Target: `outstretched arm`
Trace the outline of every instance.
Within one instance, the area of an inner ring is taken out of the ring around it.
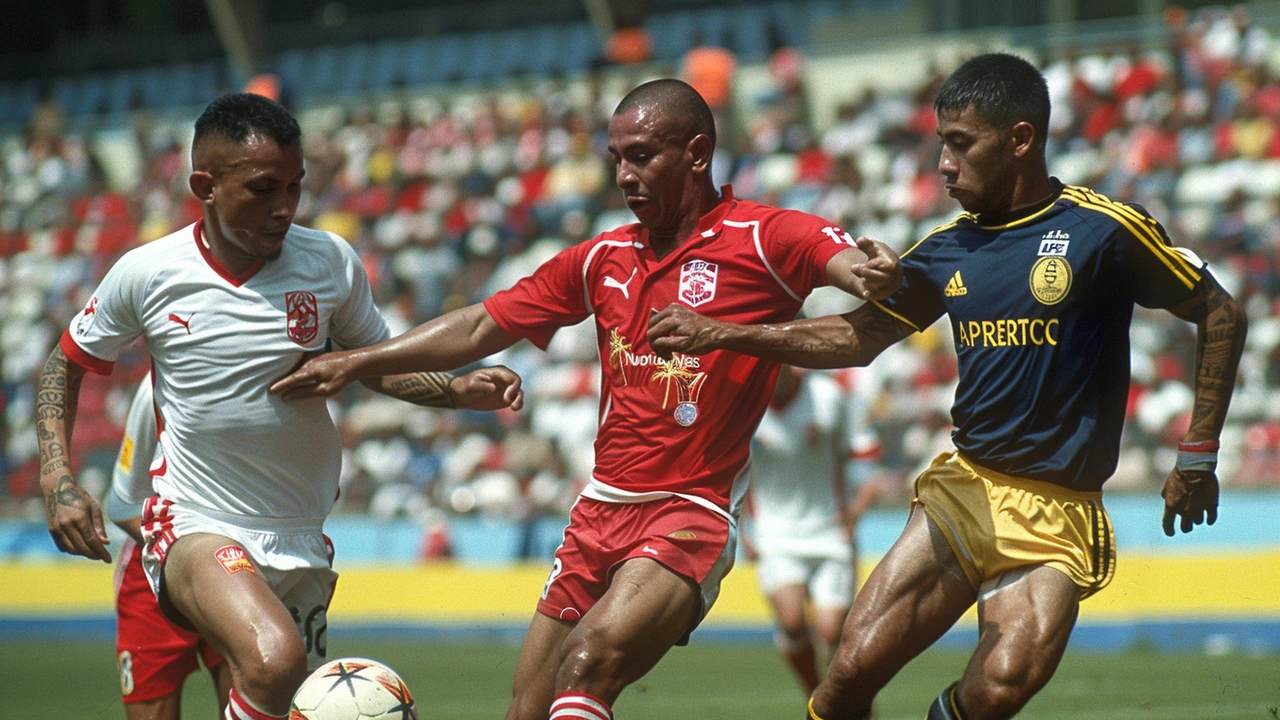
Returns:
[[[915,329],[872,304],[865,304],[846,314],[774,324],[742,325],[718,321],[699,315],[683,305],[674,303],[651,317],[648,333],[649,343],[656,353],[664,355],[674,352],[701,354],[720,349],[727,350],[807,368],[834,368],[867,365],[886,348],[913,333]]]
[[[899,257],[889,246],[861,235],[855,240],[856,247],[845,250],[833,257],[827,264],[825,272],[829,284],[863,300],[884,300],[896,292],[902,283],[903,273]]]
[[[48,528],[58,548],[63,552],[111,562],[111,555],[105,546],[108,542],[102,511],[98,504],[75,480],[70,467],[70,442],[74,426],[80,386],[85,370],[79,365],[70,361],[60,347],[55,347],[42,369],[36,399],[36,424],[40,457],[40,486],[46,502]]]
[[[280,394],[285,400],[333,395],[357,379],[413,373],[418,374],[448,370],[469,364],[513,345],[520,338],[503,330],[493,319],[483,305],[477,304],[453,311],[426,323],[400,336],[370,347],[329,353],[308,360],[304,365],[273,384],[269,391]]]
[[[1175,535],[1175,518],[1181,518],[1180,527],[1185,534],[1204,521],[1211,525],[1216,521],[1218,498],[1218,481],[1216,475],[1218,442],[1234,388],[1236,375],[1247,332],[1247,321],[1242,307],[1207,272],[1192,300],[1170,310],[1175,315],[1197,325],[1196,367],[1193,410],[1189,428],[1179,447],[1177,464],[1167,478],[1161,493],[1165,501],[1163,528],[1167,536]]]
[[[502,365],[475,370],[459,377],[447,372],[421,372],[362,379],[362,383],[374,391],[408,402],[427,407],[480,410],[496,410],[504,408],[519,410],[523,407],[523,393],[520,376]]]

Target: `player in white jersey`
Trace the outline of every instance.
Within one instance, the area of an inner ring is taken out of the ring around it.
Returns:
[[[116,644],[122,699],[128,720],[179,720],[181,713],[181,693],[186,677],[198,668],[202,659],[212,676],[220,713],[225,710],[232,682],[229,666],[199,633],[178,627],[165,618],[145,576],[141,561],[141,517],[144,501],[153,494],[150,467],[156,448],[156,423],[149,374],[139,385],[129,410],[123,439],[106,502],[108,518],[129,534],[120,551],[115,576],[116,606]]]
[[[75,481],[67,454],[83,372],[108,372],[122,348],[142,336],[152,356],[159,447],[152,473],[157,494],[143,508],[144,568],[163,609],[176,621],[198,630],[230,664],[233,680],[226,716],[239,720],[284,717],[294,690],[324,655],[327,606],[336,577],[331,568],[332,550],[320,528],[338,493],[339,439],[323,400],[286,403],[267,393],[267,386],[331,342],[346,348],[361,348],[390,337],[357,254],[336,235],[292,225],[304,173],[298,124],[282,107],[260,96],[237,92],[215,100],[195,122],[190,187],[203,204],[203,220],[129,252],[109,270],[86,307],[74,319],[42,370],[36,412],[41,454],[41,478],[51,534],[61,550],[110,562],[100,508]],[[368,387],[417,404],[478,409],[520,408],[519,378],[505,368],[490,368],[457,377],[435,372],[372,378]]]
[[[856,558],[852,532],[855,521],[871,498],[864,485],[855,491],[846,480],[846,467],[851,457],[852,435],[850,400],[831,376],[805,372],[783,365],[768,408],[753,440],[748,554],[758,556],[758,585],[769,600],[778,625],[775,644],[809,695],[819,682],[813,634],[820,639],[827,658],[839,643],[841,629],[854,597]],[[808,618],[808,605],[813,605],[812,619]]]

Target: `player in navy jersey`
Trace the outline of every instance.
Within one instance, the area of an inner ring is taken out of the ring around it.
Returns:
[[[955,452],[941,454],[917,480],[912,515],[901,536],[859,593],[827,677],[810,698],[809,717],[819,720],[867,718],[875,695],[906,663],[934,642],[976,601],[981,625],[978,647],[960,680],[943,691],[927,712],[930,720],[1010,718],[1050,680],[1064,652],[1082,600],[1107,585],[1115,569],[1113,536],[1100,489],[1116,467],[1129,377],[1128,329],[1134,304],[1166,310],[1198,326],[1194,412],[1163,490],[1165,533],[1217,519],[1217,447],[1246,333],[1243,311],[1192,252],[1171,245],[1162,227],[1143,208],[1110,200],[1086,188],[1063,185],[1048,174],[1044,150],[1050,109],[1044,78],[1033,65],[1015,56],[999,53],[978,56],[961,65],[940,88],[935,104],[942,149],[939,166],[947,191],[966,211],[903,254],[904,284],[889,300],[867,303],[848,314],[775,325],[729,325],[672,306],[653,317],[648,338],[657,352],[695,353],[724,349],[809,367],[863,366],[892,344],[947,315],[959,359],[960,376],[953,411]]]

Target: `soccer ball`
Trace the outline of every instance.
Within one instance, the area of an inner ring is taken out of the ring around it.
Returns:
[[[314,671],[303,683],[293,698],[289,720],[417,720],[418,716],[414,701],[407,687],[395,672],[379,662],[363,658],[344,658],[331,661]]]

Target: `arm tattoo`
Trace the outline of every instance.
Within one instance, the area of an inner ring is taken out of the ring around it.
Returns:
[[[60,470],[65,470],[58,480],[58,487],[68,482],[75,489],[74,481],[68,472],[70,468],[69,443],[74,425],[82,374],[74,371],[67,358],[60,348],[55,348],[42,369],[36,397],[36,428],[40,453],[41,475],[46,476]]]
[[[834,368],[866,365],[888,346],[912,333],[913,328],[882,311],[870,302],[844,315],[801,320],[783,324],[741,326],[734,340],[726,345],[726,349],[802,367],[815,368]]]
[[[46,495],[46,507],[47,515],[50,520],[54,519],[60,507],[64,506],[83,510],[87,510],[90,506],[88,495],[84,489],[79,486],[69,474],[65,473],[59,477],[54,490]]]
[[[1247,331],[1247,321],[1239,305],[1211,279],[1205,283],[1199,312],[1195,313],[1198,328],[1196,360],[1195,399],[1187,437],[1194,439],[1217,439],[1221,430],[1234,387],[1236,374]]]
[[[456,408],[457,399],[449,384],[455,377],[448,372],[422,372],[395,376],[383,383],[383,392],[389,396],[415,404],[428,407]]]

